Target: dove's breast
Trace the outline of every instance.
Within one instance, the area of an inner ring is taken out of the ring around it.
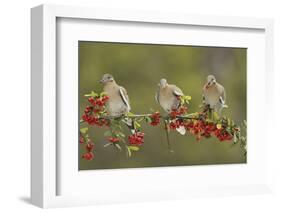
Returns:
[[[178,107],[179,101],[172,92],[171,90],[165,89],[161,89],[159,93],[159,103],[163,109],[167,112],[171,112],[172,109],[176,109]]]
[[[128,108],[123,101],[119,91],[120,87],[116,85],[111,85],[104,87],[104,92],[108,95],[109,99],[106,104],[106,108],[110,115],[114,116],[119,115],[121,115],[128,112],[129,111]]]
[[[207,104],[209,104],[212,109],[219,101],[220,95],[218,91],[215,87],[211,88],[210,88],[205,91],[205,100]]]

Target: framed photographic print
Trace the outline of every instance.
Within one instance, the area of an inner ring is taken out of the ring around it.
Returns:
[[[258,121],[269,122],[271,118],[257,118],[275,100],[268,94],[273,86],[270,82],[273,77],[272,56],[273,41],[272,36],[273,25],[272,20],[266,19],[207,16],[198,16],[183,14],[166,14],[135,11],[107,10],[77,7],[43,5],[32,9],[32,168],[31,193],[32,203],[41,207],[85,205],[101,203],[132,202],[147,200],[161,200],[205,196],[262,193],[270,191],[270,177],[267,147],[272,138],[270,128],[259,125]]]

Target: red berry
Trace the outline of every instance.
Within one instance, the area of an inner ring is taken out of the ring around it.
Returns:
[[[153,126],[155,126],[159,124],[160,122],[160,113],[158,112],[153,113],[155,114],[150,115],[150,117],[152,121],[149,123]]]
[[[88,113],[92,111],[93,109],[93,107],[91,106],[87,106],[84,111],[86,113]]]
[[[90,97],[89,99],[88,97],[88,100],[94,107],[96,104],[94,97]]]
[[[107,140],[113,143],[119,142],[119,138],[113,137],[108,137]]]
[[[142,145],[144,142],[143,137],[144,139],[144,133],[140,132],[137,132],[133,134],[128,137],[129,143],[131,145]]]
[[[88,152],[82,155],[82,157],[83,159],[88,160],[92,160],[94,158],[94,154],[92,152]]]
[[[110,98],[107,96],[103,96],[102,99],[103,102],[105,102]]]
[[[94,148],[94,144],[92,142],[88,142],[86,146],[86,150],[89,152],[91,152]]]

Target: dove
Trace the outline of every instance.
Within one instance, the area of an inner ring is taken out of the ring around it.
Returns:
[[[225,104],[226,99],[226,95],[224,87],[216,81],[216,79],[213,75],[209,75],[207,78],[207,81],[203,88],[203,102],[205,105],[209,105],[210,109],[214,110],[214,112],[217,112],[220,116],[221,114],[221,112],[224,107],[228,107]]]
[[[158,85],[159,87],[156,93],[155,98],[156,100],[159,104],[164,110],[165,112],[170,113],[174,110],[177,110],[180,106],[180,101],[179,97],[184,95],[181,89],[177,87],[178,86],[172,84],[168,84],[166,79],[161,79],[159,84]],[[184,135],[186,132],[185,128],[182,126],[176,129],[180,134]]]
[[[128,94],[125,88],[117,84],[114,78],[111,74],[104,74],[99,82],[103,84],[103,90],[109,98],[109,99],[106,104],[106,109],[110,116],[121,116],[127,114],[131,109]],[[127,124],[133,133],[134,131],[133,124],[131,119],[123,119],[123,122]]]

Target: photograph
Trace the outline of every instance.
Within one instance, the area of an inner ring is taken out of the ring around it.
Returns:
[[[78,160],[79,170],[135,168],[176,166],[190,166],[224,164],[247,164],[247,48],[197,46],[187,45],[135,43],[102,42],[90,41],[78,41],[78,62],[79,80],[78,105],[79,136],[77,143],[79,147]]]

